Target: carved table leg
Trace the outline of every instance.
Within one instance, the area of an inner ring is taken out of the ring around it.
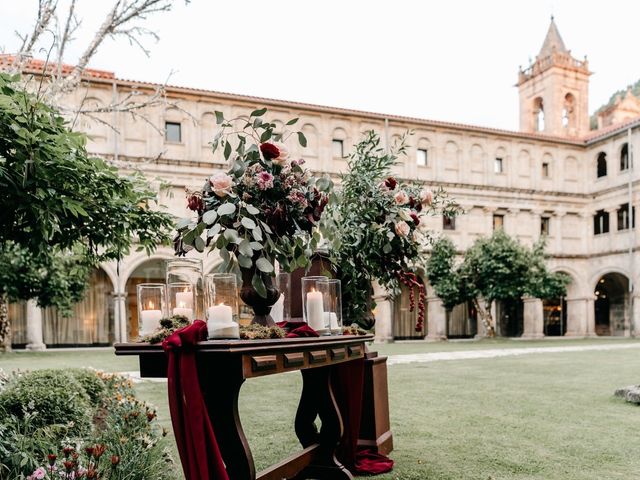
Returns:
[[[227,471],[229,478],[235,480],[255,480],[256,474],[255,467],[251,451],[243,430],[238,411],[238,402],[239,392],[244,380],[241,370],[237,367],[241,364],[233,359],[231,361],[217,364],[214,372],[208,369],[213,362],[200,362],[199,366],[200,382],[209,415]]]
[[[342,435],[343,429],[342,420],[332,392],[330,379],[331,367],[320,367],[302,370],[303,382],[303,389],[295,420],[295,431],[303,447],[307,447],[317,442],[321,446],[315,451],[313,462],[294,478],[299,479],[312,478],[322,480],[349,480],[353,478],[350,472],[335,458],[335,449]],[[317,432],[314,421],[318,415],[322,423],[320,432]]]

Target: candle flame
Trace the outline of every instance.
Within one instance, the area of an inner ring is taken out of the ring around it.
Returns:
[[[225,303],[221,301],[219,304],[219,306],[225,305],[223,304]]]
[[[179,308],[184,308],[186,307],[185,302],[179,302],[178,307]]]
[[[153,310],[154,308],[154,303],[151,301],[149,301],[148,306],[148,310]]]
[[[316,292],[315,288],[312,287],[311,292],[314,293]]]

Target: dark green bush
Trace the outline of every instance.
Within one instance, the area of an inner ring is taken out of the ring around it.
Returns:
[[[22,418],[26,412],[35,413],[32,422],[34,429],[50,425],[74,423],[69,428],[69,434],[75,436],[84,435],[90,431],[93,409],[90,403],[89,397],[82,386],[71,373],[61,370],[50,369],[30,372],[15,377],[0,394],[0,408],[8,414]]]
[[[67,371],[72,374],[84,389],[88,396],[91,403],[94,407],[99,407],[104,403],[107,392],[107,388],[104,381],[98,376],[95,370],[84,368],[75,368],[67,370]]]

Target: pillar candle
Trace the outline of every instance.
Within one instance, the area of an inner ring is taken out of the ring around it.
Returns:
[[[181,308],[186,308],[193,309],[193,292],[189,290],[186,290],[182,292],[176,292],[176,305]]]
[[[185,303],[181,302],[179,302],[177,307],[173,308],[172,312],[174,316],[178,315],[187,317],[189,320],[193,320],[193,309],[191,308],[186,307]]]
[[[156,330],[159,326],[162,317],[162,313],[160,310],[150,309],[148,310],[142,310],[141,313],[139,334],[142,336],[149,334]]]
[[[326,328],[325,324],[323,304],[323,296],[322,292],[312,290],[307,293],[307,303],[306,307],[307,311],[307,322],[310,327],[317,331],[321,331]]]
[[[216,306],[212,306],[207,309],[207,316],[208,338],[239,338],[239,326],[233,319],[233,309],[229,306],[224,304],[220,304]]]

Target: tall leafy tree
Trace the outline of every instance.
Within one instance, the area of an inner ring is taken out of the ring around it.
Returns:
[[[0,73],[0,225],[0,290],[0,344],[7,345],[11,333],[6,313],[8,301],[36,298],[41,306],[55,305],[68,310],[69,301],[80,298],[89,270],[100,261],[119,258],[129,251],[135,239],[139,247],[150,253],[161,242],[168,241],[173,220],[171,216],[152,207],[156,200],[156,193],[141,175],[120,176],[115,168],[106,164],[103,160],[89,156],[85,147],[85,135],[71,131],[58,111],[42,102],[37,93],[30,93],[20,86],[19,77]]]
[[[564,296],[569,279],[565,274],[550,272],[545,263],[544,240],[528,249],[499,229],[489,238],[481,237],[465,252],[463,260],[459,265],[455,265],[455,248],[450,240],[444,237],[436,242],[427,265],[427,276],[436,293],[443,301],[445,308],[450,310],[457,304],[472,301],[485,327],[488,336],[495,337],[495,321],[491,313],[492,304],[496,301],[521,298],[526,295],[541,298],[550,298]]]

